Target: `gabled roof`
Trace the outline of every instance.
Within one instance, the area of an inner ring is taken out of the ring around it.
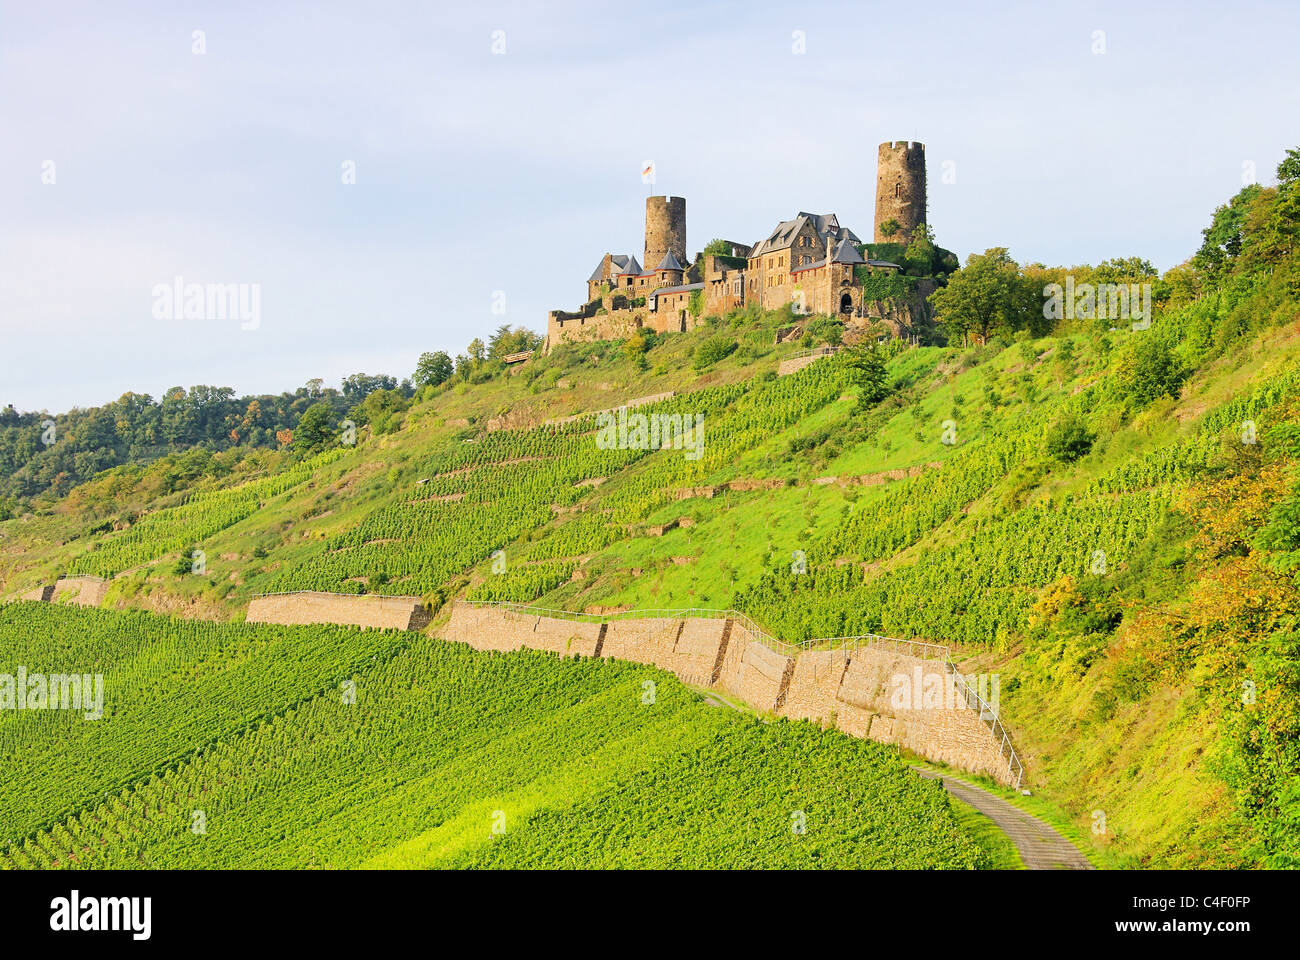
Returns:
[[[788,248],[805,225],[811,225],[821,245],[828,239],[856,243],[860,242],[856,235],[850,230],[839,225],[836,215],[832,214],[816,215],[801,211],[794,219],[780,222],[767,238],[754,246],[750,253],[751,258],[768,252]]]
[[[854,265],[867,263],[852,244],[845,238],[840,242],[831,259],[831,263]],[[820,260],[792,268],[790,272],[794,273],[826,266],[827,261],[824,257]],[[883,261],[870,261],[874,265],[885,265]]]
[[[669,250],[658,265],[657,270],[666,270],[683,271],[686,269],[671,250]]]
[[[648,294],[648,299],[657,299],[660,295],[687,291],[702,290],[706,285],[702,282],[659,288]]]
[[[633,271],[626,269],[630,260],[635,267],[635,272],[640,273],[640,266],[635,264],[635,258],[625,255],[610,255],[611,264],[614,274],[619,275]],[[602,257],[595,270],[589,278],[589,282],[597,282],[603,279],[602,274],[602,269],[604,265],[604,257]]]
[[[842,239],[832,259],[834,263],[860,264],[866,262],[853,244],[847,239]]]

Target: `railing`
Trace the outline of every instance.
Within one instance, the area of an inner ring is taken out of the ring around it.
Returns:
[[[783,362],[808,357],[816,357],[831,356],[837,353],[843,347],[827,345],[823,345],[795,353],[779,359]]]
[[[706,608],[666,608],[629,610],[606,613],[583,613],[504,601],[467,600],[462,602],[471,606],[496,608],[526,616],[542,616],[579,622],[604,622],[620,619],[729,619],[741,625],[755,639],[775,652],[794,657],[805,652],[843,651],[847,655],[854,650],[864,648],[887,649],[920,659],[940,660],[969,709],[973,710],[998,742],[999,756],[1006,759],[1009,780],[1014,778],[1014,788],[1018,790],[1023,779],[1024,768],[995,709],[968,684],[957,669],[947,646],[920,641],[887,637],[874,634],[805,640],[793,644],[774,638],[745,614],[735,610]]]
[[[258,593],[251,595],[249,599],[254,599],[281,596],[299,596],[306,595],[336,598],[356,598],[424,602],[421,596],[373,594],[373,593],[360,594],[307,590],[293,590],[267,593]]]

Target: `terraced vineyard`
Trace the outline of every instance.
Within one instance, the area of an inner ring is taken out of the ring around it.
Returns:
[[[94,670],[105,675],[105,713],[97,722],[61,710],[0,713],[0,759],[9,773],[0,807],[0,865],[7,867],[215,867],[516,866],[981,867],[987,855],[961,832],[941,788],[916,777],[892,749],[797,722],[766,723],[706,704],[667,672],[610,660],[562,660],[545,653],[488,654],[407,633],[339,628],[223,625],[33,604],[0,607],[0,672]]]

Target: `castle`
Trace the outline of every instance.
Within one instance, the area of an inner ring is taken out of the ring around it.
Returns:
[[[840,224],[835,214],[798,213],[793,219],[780,222],[765,239],[749,245],[727,241],[726,253],[698,254],[693,262],[686,257],[686,199],[659,195],[646,199],[645,238],[642,261],[630,254],[604,254],[587,281],[587,301],[577,312],[551,311],[548,315],[546,349],[563,342],[623,338],[645,327],[660,333],[691,330],[705,318],[753,303],[768,311],[790,304],[795,315],[836,315],[845,319],[887,319],[887,311],[864,296],[863,280],[874,275],[901,272],[899,263],[864,256],[867,247],[852,230]],[[926,176],[923,144],[900,141],[879,144],[873,243],[907,244],[916,228],[926,222]]]

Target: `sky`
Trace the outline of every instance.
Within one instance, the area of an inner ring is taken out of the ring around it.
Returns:
[[[962,256],[1003,245],[1021,262],[1072,265],[1137,254],[1164,270],[1193,254],[1214,209],[1252,179],[1268,184],[1286,149],[1300,144],[1300,3],[1237,3],[923,3],[494,3],[48,2],[0,0],[0,404],[53,412],[194,384],[231,386],[239,393],[277,393],[318,377],[333,385],[356,371],[409,376],[424,350],[460,351],[504,322],[544,332],[548,309],[575,309],[585,297],[585,281],[605,252],[642,254],[645,197],[650,191],[687,197],[687,248],[692,257],[714,236],[751,244],[800,211],[832,213],[866,239],[872,230],[877,144],[891,139],[926,143],[930,221],[939,243]],[[240,285],[245,313],[168,303],[178,277],[182,284]],[[641,182],[645,162],[655,162],[656,184]]]

